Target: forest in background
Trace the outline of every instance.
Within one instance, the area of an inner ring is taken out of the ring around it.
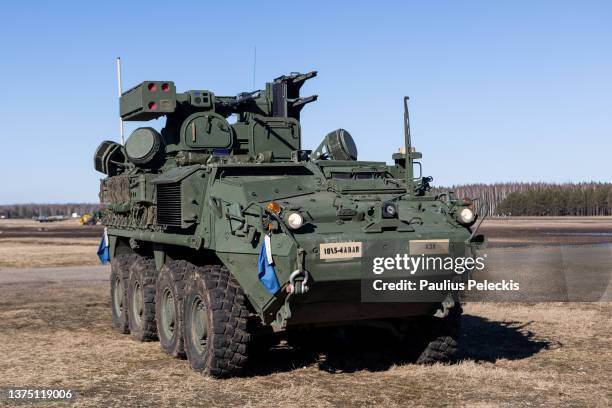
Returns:
[[[570,183],[557,184],[540,182],[536,183],[517,183],[474,184],[435,188],[435,191],[454,191],[456,198],[466,197],[479,199],[477,205],[481,214],[494,215],[521,216],[603,216],[612,215],[612,184],[596,182]]]
[[[6,218],[29,218],[36,217],[65,216],[70,216],[74,213],[76,213],[80,216],[84,214],[91,214],[94,212],[99,210],[102,206],[96,203],[76,203],[54,204],[37,204],[32,203],[28,204],[22,204],[0,205],[0,216],[4,216]]]
[[[509,183],[456,185],[449,187],[436,187],[431,190],[438,193],[452,190],[457,198],[478,198],[477,205],[480,213],[490,215],[525,216],[603,216],[612,215],[612,183],[587,182],[581,183],[568,183],[558,184],[541,182],[537,183]],[[101,205],[94,203],[68,203],[66,204],[22,204],[0,205],[0,216],[7,218],[29,218],[41,216],[69,216],[73,213],[81,214],[92,213],[101,209]]]

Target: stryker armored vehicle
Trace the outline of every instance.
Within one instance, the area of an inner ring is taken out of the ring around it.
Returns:
[[[454,292],[439,300],[396,303],[363,301],[362,292],[363,262],[387,248],[409,250],[413,254],[460,256],[470,255],[481,241],[471,230],[477,217],[470,200],[458,200],[448,194],[434,195],[428,192],[431,178],[416,175],[421,155],[411,147],[406,98],[404,102],[405,147],[392,156],[393,164],[358,160],[356,144],[346,129],[333,130],[314,151],[303,150],[299,114],[305,105],[316,100],[318,96],[300,97],[300,87],[317,72],[282,76],[266,84],[265,90],[224,97],[202,89],[178,93],[172,81],[146,81],[123,93],[119,101],[122,121],[148,121],[166,116],[162,130],[142,126],[133,131],[124,146],[111,141],[102,142],[94,154],[95,169],[107,175],[101,182],[100,198],[105,207],[104,218],[111,261],[110,290],[113,328],[140,341],[159,340],[164,351],[176,357],[186,357],[193,369],[215,377],[235,376],[245,366],[253,341],[271,329],[298,338],[317,327],[382,326],[407,338],[417,339],[418,363],[450,360],[456,351],[461,307]],[[412,328],[411,322],[421,322],[418,329]]]

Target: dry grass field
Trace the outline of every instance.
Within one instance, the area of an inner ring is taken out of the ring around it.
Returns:
[[[5,220],[0,220],[0,267],[34,267],[84,265],[95,265],[99,263],[96,253],[102,231],[102,226],[80,226],[77,220],[69,220],[46,223],[30,220]]]
[[[70,228],[61,226],[56,234],[21,236],[2,221],[0,226],[0,286],[0,406],[11,406],[15,402],[7,400],[6,388],[55,388],[76,390],[75,406],[410,406],[530,407],[547,406],[580,407],[586,406],[605,407],[612,405],[612,303],[469,303],[465,306],[459,363],[449,365],[416,366],[391,348],[375,345],[358,349],[330,340],[331,348],[309,353],[294,351],[283,343],[253,360],[245,377],[223,380],[205,378],[191,371],[186,361],[174,359],[164,354],[157,343],[138,343],[111,330],[107,267],[24,268],[45,265],[44,257],[31,257],[18,263],[20,257],[11,254],[22,245],[22,258],[46,245],[39,242],[57,240],[62,259],[75,256],[62,265],[78,264],[79,253],[94,257],[100,231],[92,230],[92,237],[60,236]],[[516,239],[519,230],[533,230],[536,237],[546,237],[546,231],[581,232],[585,226],[579,223],[568,228],[559,227],[559,221],[540,220],[516,220],[517,228],[492,223],[484,226],[498,243]],[[612,220],[604,218],[595,229],[600,232],[611,226]],[[67,403],[46,401],[32,406],[61,406]],[[10,265],[23,265],[21,269],[6,269]],[[595,235],[606,243],[607,235]],[[568,236],[558,233],[559,240]]]

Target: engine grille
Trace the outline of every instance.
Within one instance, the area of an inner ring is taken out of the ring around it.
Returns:
[[[170,184],[157,184],[157,225],[172,226],[180,227],[182,219],[181,208],[181,190],[180,183],[174,183]]]

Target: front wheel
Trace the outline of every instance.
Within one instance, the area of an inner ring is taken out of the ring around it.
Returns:
[[[457,303],[449,310],[448,316],[442,318],[430,317],[421,322],[420,328],[421,351],[417,359],[417,364],[432,364],[438,362],[450,362],[454,360],[458,351],[458,344],[461,325],[462,309],[461,304]]]
[[[186,293],[184,301],[184,345],[186,354],[191,367],[195,370],[214,377],[230,377],[239,374],[247,363],[248,347],[250,336],[247,330],[247,321],[249,313],[246,307],[246,300],[242,289],[227,269],[222,266],[212,265],[197,268],[188,280]]]

